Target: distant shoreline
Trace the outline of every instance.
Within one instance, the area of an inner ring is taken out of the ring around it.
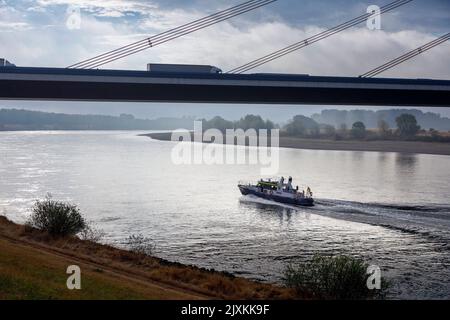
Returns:
[[[392,141],[388,140],[372,141],[364,141],[352,140],[340,141],[320,139],[308,139],[292,137],[282,137],[280,139],[280,147],[298,149],[321,150],[348,151],[360,151],[383,152],[391,152],[417,154],[450,155],[450,143],[411,141]],[[165,141],[171,141],[171,132],[164,132],[162,133],[154,133],[142,134],[139,136],[145,136],[156,140]]]

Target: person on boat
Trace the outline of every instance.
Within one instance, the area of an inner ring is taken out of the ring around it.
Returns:
[[[282,176],[279,182],[278,187],[279,190],[282,190],[284,186],[284,177]]]
[[[289,191],[293,191],[292,182],[292,177],[290,176],[288,180],[287,186],[287,190]]]

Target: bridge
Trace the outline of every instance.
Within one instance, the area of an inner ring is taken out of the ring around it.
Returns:
[[[224,74],[159,72],[123,70],[98,70],[101,66],[168,42],[226,20],[272,3],[277,0],[249,0],[240,4],[150,37],[129,44],[74,64],[66,68],[40,68],[20,67],[4,64],[0,69],[0,99],[59,100],[159,102],[281,104],[357,105],[374,106],[450,106],[450,80],[379,78],[373,77],[450,39],[450,32],[444,35],[396,58],[358,77],[332,77],[286,74],[266,74],[258,73],[248,74],[247,72],[286,55],[328,38],[355,26],[412,2],[412,0],[396,0],[379,8],[379,12],[369,12],[251,61]]]
[[[393,106],[450,106],[450,80],[343,77],[332,77],[286,74],[229,74],[185,73],[162,73],[143,71],[23,67],[1,67],[0,72],[0,99],[27,100],[114,101],[151,102],[228,103],[269,104],[299,104]]]

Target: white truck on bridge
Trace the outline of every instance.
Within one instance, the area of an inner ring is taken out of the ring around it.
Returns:
[[[215,74],[222,73],[222,70],[214,66],[206,65],[199,65],[177,64],[160,64],[149,63],[147,66],[147,71],[152,72],[159,72],[182,73],[208,73]]]

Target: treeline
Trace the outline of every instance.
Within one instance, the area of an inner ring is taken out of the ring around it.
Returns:
[[[392,128],[396,126],[396,119],[402,114],[410,114],[414,116],[423,129],[427,130],[431,128],[437,130],[446,131],[450,130],[450,119],[439,114],[430,112],[423,112],[417,109],[391,109],[374,111],[372,110],[343,110],[330,109],[321,111],[321,113],[314,114],[311,118],[318,123],[327,124],[339,129],[344,123],[347,127],[351,127],[356,122],[363,122],[367,128],[378,128],[378,124],[382,120],[386,122],[388,126]]]
[[[319,118],[318,113],[310,118],[302,115],[296,115],[283,126],[274,123],[268,119],[264,120],[261,116],[249,114],[236,121],[227,120],[219,116],[214,117],[209,120],[201,119],[203,130],[214,128],[218,129],[224,133],[226,129],[253,129],[254,130],[280,128],[280,135],[307,138],[316,138],[340,140],[356,139],[361,140],[408,140],[427,141],[450,142],[450,133],[441,132],[435,128],[423,129],[422,123],[417,120],[416,114],[427,115],[414,109],[412,114],[409,110],[402,110],[402,114],[395,109],[374,112],[363,110],[344,111],[336,110],[324,110]],[[171,130],[182,128],[192,130],[195,118],[186,117],[180,118],[161,118],[152,120],[144,119],[137,119],[132,115],[122,113],[119,117],[102,115],[75,115],[13,109],[0,109],[0,130],[149,130]],[[323,117],[330,119],[330,114],[347,114],[347,120],[335,125],[317,121]],[[375,125],[371,122],[356,120],[348,126],[347,122],[348,118],[360,119],[365,112],[378,114],[379,118]],[[392,115],[398,113],[392,126],[389,119]],[[388,118],[380,116],[384,114],[389,114]]]
[[[213,128],[225,133],[226,129],[256,129],[254,130],[280,128],[280,136],[286,136],[303,138],[322,139],[345,140],[403,140],[426,141],[450,142],[450,135],[439,131],[432,128],[428,130],[422,129],[414,115],[405,112],[398,115],[395,119],[395,124],[392,128],[387,121],[382,119],[378,121],[375,128],[370,128],[362,121],[355,121],[349,127],[345,122],[336,127],[332,125],[328,124],[319,123],[312,118],[301,115],[296,115],[283,126],[275,124],[269,120],[262,119],[261,116],[249,114],[237,121],[231,121],[218,116],[208,120],[202,119],[202,127],[204,131]]]
[[[96,115],[81,115],[43,112],[18,109],[0,109],[0,130],[95,130],[171,130],[179,128],[185,128],[192,129],[194,118],[182,117],[184,118],[161,118],[152,120],[144,119],[136,119],[133,115],[125,114],[118,116]]]
[[[366,125],[363,121],[355,121],[349,128],[346,123],[342,123],[338,128],[332,125],[319,123],[313,119],[300,115],[295,116],[282,128],[281,135],[307,138],[316,138],[340,140],[408,140],[419,141],[442,142],[450,142],[450,133],[441,132],[432,128],[428,130],[422,129],[414,115],[407,113],[403,113],[395,118],[395,125],[392,129],[388,122],[383,119],[379,120],[375,129],[368,129]]]
[[[235,121],[226,120],[218,115],[210,120],[202,119],[202,129],[205,130],[214,128],[219,130],[224,134],[226,129],[245,129],[243,130],[253,129],[258,130],[263,129],[267,129],[269,130],[275,128],[276,126],[273,122],[269,120],[265,120],[259,115],[249,114],[239,120]]]

